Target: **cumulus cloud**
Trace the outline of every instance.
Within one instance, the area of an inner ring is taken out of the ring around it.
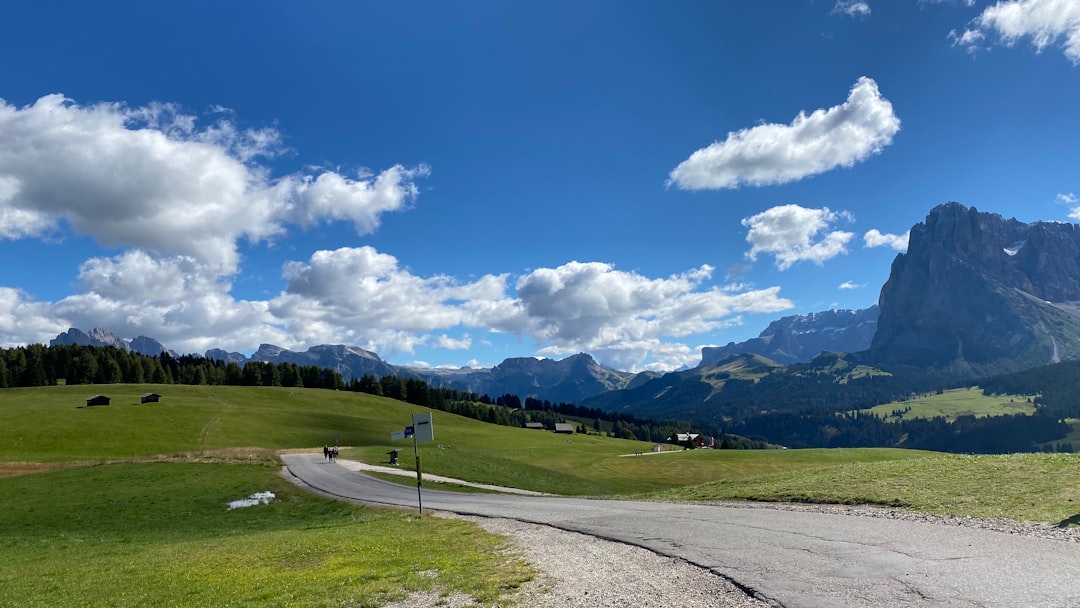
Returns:
[[[842,14],[853,17],[868,16],[871,12],[871,7],[865,2],[854,0],[838,0],[832,10],[833,14]]]
[[[1011,0],[998,2],[986,8],[969,24],[969,28],[959,33],[955,31],[949,33],[955,44],[975,51],[984,39],[994,38],[1010,48],[1019,40],[1028,39],[1038,53],[1051,46],[1060,46],[1068,59],[1075,65],[1080,65],[1080,3],[1075,0]]]
[[[621,369],[668,370],[695,364],[698,353],[677,340],[741,323],[741,313],[769,313],[791,309],[794,304],[779,295],[779,287],[756,289],[746,284],[705,286],[714,270],[707,265],[661,279],[617,270],[610,264],[573,262],[554,268],[539,268],[518,278],[512,286],[507,275],[487,275],[466,283],[443,275],[420,277],[403,268],[396,258],[366,246],[314,252],[308,260],[288,262],[282,270],[288,287],[270,301],[234,299],[229,282],[191,256],[159,256],[139,250],[87,260],[80,268],[77,293],[55,302],[35,302],[18,289],[0,288],[0,343],[46,342],[69,327],[105,327],[125,337],[151,335],[179,352],[203,353],[210,348],[247,351],[264,342],[298,350],[322,343],[348,343],[381,353],[413,353],[420,345],[460,351],[471,347],[475,339],[468,331],[511,333],[534,340],[542,355],[565,355],[583,351],[592,353],[601,363]]]
[[[786,183],[841,167],[850,167],[881,151],[900,129],[900,121],[888,100],[881,96],[876,81],[863,76],[854,84],[845,103],[826,109],[818,109],[809,114],[801,111],[790,124],[764,124],[729,133],[726,139],[696,151],[670,173],[668,183],[687,190],[736,188],[744,185],[757,186]]]
[[[491,326],[510,331],[521,328],[520,310],[507,294],[507,275],[486,275],[472,282],[460,282],[447,276],[419,277],[402,268],[394,256],[382,253],[370,247],[316,251],[306,262],[293,261],[286,264],[283,271],[287,284],[286,290],[270,302],[270,312],[288,325],[290,332],[306,342],[317,343],[332,339],[354,341],[362,346],[384,351],[411,352],[418,344],[427,343],[430,337],[426,333],[457,326]]]
[[[790,309],[793,305],[789,300],[779,297],[777,287],[731,294],[720,287],[701,288],[702,282],[711,276],[713,268],[705,266],[665,278],[647,278],[635,273],[616,270],[612,265],[598,262],[571,262],[555,268],[538,269],[517,280],[516,291],[528,324],[528,330],[538,341],[550,343],[549,352],[589,352],[624,369],[633,368],[648,354],[659,352],[664,338],[677,338],[714,330],[728,325],[732,315],[744,312],[773,312]]]
[[[79,272],[80,293],[65,298],[51,305],[51,314],[64,320],[66,326],[84,328],[105,327],[124,336],[149,335],[182,352],[204,352],[207,348],[246,349],[258,343],[269,342],[289,346],[296,344],[269,315],[267,302],[239,300],[230,295],[231,284],[218,277],[215,270],[201,264],[193,258],[184,256],[157,258],[143,251],[135,250],[110,258],[93,258],[83,263]]]
[[[907,232],[902,235],[896,235],[883,233],[876,229],[871,229],[864,234],[864,248],[889,247],[898,251],[903,252],[907,250],[910,232]]]
[[[845,281],[838,286],[838,289],[843,290],[850,290],[859,289],[865,286],[858,284],[851,281]]]
[[[54,302],[37,302],[20,290],[0,286],[0,343],[7,345],[31,343],[45,343],[70,327],[85,329],[104,327],[130,339],[138,335],[150,335],[178,351],[200,353],[211,347],[246,350],[263,341],[289,346],[296,344],[269,315],[267,302],[237,300],[228,293],[232,286],[190,258],[178,257],[159,259],[140,251],[132,251],[112,258],[91,258],[79,268],[78,293]]]
[[[609,264],[572,262],[556,268],[539,268],[517,279],[512,291],[507,275],[488,275],[467,283],[444,276],[420,277],[401,267],[397,259],[366,246],[317,252],[306,262],[291,262],[284,267],[288,288],[270,302],[269,311],[296,338],[310,344],[346,336],[348,341],[379,351],[411,352],[421,344],[451,349],[469,348],[472,337],[454,338],[438,333],[451,328],[480,329],[532,337],[545,354],[570,354],[587,350],[606,364],[634,367],[647,357],[669,352],[659,365],[672,365],[682,347],[666,343],[664,338],[683,337],[724,327],[740,312],[772,312],[792,308],[792,302],[778,296],[779,288],[749,290],[701,286],[712,275],[712,267],[705,266],[666,278],[653,279],[615,269]]]
[[[239,129],[225,119],[200,129],[196,118],[167,103],[134,108],[112,102],[82,106],[61,95],[48,95],[21,109],[0,100],[0,227],[0,239],[36,237],[66,227],[108,246],[131,248],[193,258],[216,272],[229,275],[238,269],[237,240],[261,241],[283,233],[288,223],[309,224],[325,220],[350,220],[360,234],[374,230],[382,213],[399,209],[417,194],[413,179],[427,174],[427,169],[395,166],[376,175],[360,174],[352,178],[330,170],[314,174],[298,173],[275,178],[256,159],[277,157],[283,150],[279,133],[272,129]]]
[[[1068,205],[1073,205],[1077,204],[1080,200],[1075,194],[1071,193],[1064,194],[1060,193],[1056,196],[1056,200],[1060,203]]]
[[[8,287],[0,287],[0,347],[10,347],[33,343],[46,343],[59,333],[68,329],[67,325],[52,312],[50,302],[35,302],[29,294],[19,289]]]
[[[841,220],[852,221],[851,215],[845,212],[834,212],[826,208],[816,209],[806,208],[793,204],[771,208],[759,214],[742,220],[742,224],[749,229],[746,239],[752,248],[745,255],[753,262],[762,254],[773,255],[779,270],[786,270],[799,261],[810,261],[820,265],[832,258],[847,252],[847,244],[855,234],[831,229],[832,224]]]

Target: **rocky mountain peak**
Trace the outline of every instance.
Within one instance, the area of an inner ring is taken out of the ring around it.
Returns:
[[[50,341],[50,346],[57,345],[69,345],[92,346],[98,347],[109,346],[120,348],[126,350],[131,350],[129,343],[112,332],[99,328],[95,328],[88,332],[84,332],[76,328],[69,328],[68,332],[63,332],[54,339]]]
[[[1055,356],[1066,356],[1060,347],[1075,348],[1076,338],[1070,332],[1077,319],[1068,312],[1072,302],[1080,300],[1080,233],[1074,225],[1048,222],[1025,223],[951,202],[933,208],[924,221],[911,228],[907,253],[898,254],[879,298],[881,317],[870,351],[876,360],[923,366],[957,365],[990,370],[1051,362]]]

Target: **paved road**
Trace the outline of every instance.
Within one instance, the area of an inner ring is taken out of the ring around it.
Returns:
[[[540,523],[644,547],[709,569],[762,598],[786,608],[889,607],[940,607],[973,608],[1018,607],[1080,607],[1080,543],[1052,541],[979,529],[867,517],[780,510],[645,502],[460,493],[423,489],[423,508]],[[316,492],[356,502],[417,507],[417,489],[379,480],[324,461],[319,453],[282,456],[290,473]]]

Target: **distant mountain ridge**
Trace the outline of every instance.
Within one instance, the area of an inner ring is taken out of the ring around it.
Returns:
[[[218,349],[208,350],[205,357],[244,364],[249,360],[319,366],[335,370],[348,380],[368,374],[422,379],[434,386],[497,396],[507,394],[644,412],[657,417],[673,410],[708,409],[708,402],[722,403],[737,388],[743,403],[761,378],[786,365],[805,365],[789,382],[804,384],[808,374],[833,375],[838,365],[822,353],[853,353],[843,364],[865,376],[886,377],[894,370],[934,377],[941,381],[1014,371],[1063,360],[1080,359],[1080,226],[1050,222],[1024,223],[951,202],[931,209],[925,220],[911,228],[907,253],[897,254],[876,306],[858,310],[836,310],[784,317],[773,322],[754,340],[702,349],[702,363],[695,368],[669,374],[620,372],[602,367],[584,352],[559,360],[513,357],[491,368],[432,369],[390,365],[374,353],[347,345],[319,345],[300,353],[264,343],[250,358]],[[54,343],[136,347],[145,354],[160,354],[165,348],[149,338],[127,342],[99,328],[87,334],[74,329],[58,336]],[[787,399],[777,390],[772,398]]]
[[[264,342],[251,356],[216,348],[207,350],[204,356],[208,359],[243,365],[250,361],[292,364],[330,369],[339,373],[347,381],[367,375],[422,379],[433,387],[455,389],[494,396],[509,394],[558,402],[576,403],[600,393],[635,386],[657,376],[654,372],[635,373],[612,370],[599,365],[590,355],[580,353],[561,360],[541,359],[526,357],[508,359],[491,368],[423,368],[391,365],[374,353],[354,346],[340,345],[316,345],[300,353]],[[158,356],[165,352],[178,356],[158,341],[144,336],[137,337],[129,342],[115,334],[99,328],[86,332],[72,328],[50,341],[50,345],[75,344],[86,346],[112,346],[150,356]]]
[[[722,347],[702,347],[702,366],[736,355],[747,354],[761,355],[781,364],[788,364],[806,361],[823,352],[859,352],[869,348],[877,328],[879,308],[875,305],[865,309],[839,309],[800,315],[786,316],[772,322],[755,338],[739,343],[731,343]]]
[[[71,328],[66,332],[62,332],[54,339],[50,341],[49,345],[73,345],[102,347],[107,346],[135,352],[149,356],[157,356],[165,352],[173,353],[155,339],[140,335],[135,338],[130,342],[113,333],[101,328],[94,328],[89,332],[84,332],[76,328]]]

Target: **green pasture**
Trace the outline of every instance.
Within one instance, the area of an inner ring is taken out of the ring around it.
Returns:
[[[387,444],[391,430],[402,427],[416,409],[392,400],[350,392],[295,388],[117,384],[86,386],[60,386],[0,390],[0,461],[53,462],[126,458],[179,451],[246,446],[280,449],[321,446],[339,437],[342,445],[357,445],[379,441]],[[85,399],[98,393],[111,397],[111,405],[85,407]],[[139,395],[153,391],[163,395],[160,402],[139,405]]]
[[[881,405],[865,410],[887,421],[907,419],[944,417],[950,420],[967,415],[979,417],[1034,413],[1035,409],[1031,401],[1035,396],[1011,395],[984,396],[979,388],[971,387],[945,391],[941,393]],[[901,412],[898,417],[892,414],[897,411]],[[909,407],[911,411],[903,411]]]
[[[1051,522],[1063,526],[1080,525],[1080,454],[953,455],[939,454],[926,457],[900,460],[857,461],[823,467],[733,478],[658,493],[653,496],[662,499],[702,501],[729,500],[754,500],[883,505],[909,508],[929,513]]]
[[[498,539],[462,522],[333,502],[298,491],[277,475],[279,450],[315,450],[338,441],[344,457],[385,465],[389,449],[399,449],[402,469],[414,466],[411,440],[393,442],[389,437],[426,409],[366,394],[312,389],[166,385],[111,385],[0,389],[0,564],[0,606],[318,606],[331,605],[376,606],[413,590],[466,593],[481,605],[507,604],[507,595],[533,574],[517,557],[502,555]],[[972,457],[894,449],[652,451],[651,443],[496,426],[436,411],[433,415],[435,441],[419,446],[425,473],[560,494],[628,496],[675,500],[763,500],[885,504],[944,514],[1009,517],[1080,526],[1080,456],[1053,454]],[[268,489],[279,496],[272,504],[229,511],[225,503]],[[86,397],[100,393],[112,397],[111,406],[84,407]],[[138,405],[140,394],[161,393],[162,402]]]
[[[627,496],[704,483],[720,479],[745,477],[770,472],[812,469],[865,460],[872,462],[886,460],[920,458],[933,453],[898,449],[794,450],[681,450],[656,453],[648,451],[649,444],[600,437],[575,435],[554,444],[548,440],[553,437],[565,437],[537,431],[506,430],[501,439],[494,438],[464,446],[452,443],[440,448],[421,443],[420,453],[423,471],[493,485],[506,485],[537,491],[569,495],[616,495]],[[346,450],[344,455],[375,464],[386,458],[374,449]],[[411,442],[404,442],[399,458],[403,469],[415,468]]]
[[[415,591],[467,594],[479,604],[492,605],[533,576],[531,568],[493,536],[466,522],[418,516],[413,512],[360,507],[311,495],[285,481],[278,473],[278,462],[271,451],[244,462],[166,462],[109,464],[79,467],[0,479],[0,564],[0,608],[144,606],[320,607],[329,606],[376,607]],[[229,510],[229,503],[267,490],[276,496],[270,503]]]

